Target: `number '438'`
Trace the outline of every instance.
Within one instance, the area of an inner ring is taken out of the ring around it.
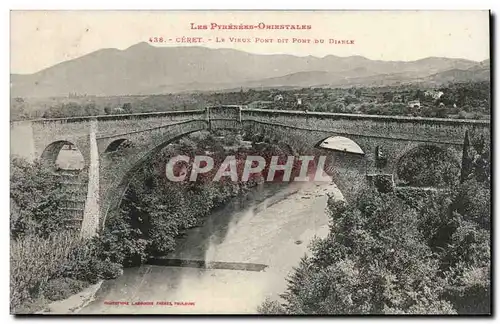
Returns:
[[[149,42],[156,43],[160,43],[164,41],[163,37],[150,37],[149,40]]]

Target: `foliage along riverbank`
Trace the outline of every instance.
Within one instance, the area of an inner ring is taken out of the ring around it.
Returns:
[[[266,300],[259,309],[260,313],[269,314],[491,314],[491,201],[489,148],[480,140],[469,150],[462,167],[462,182],[455,186],[449,186],[442,190],[397,190],[384,193],[371,189],[364,190],[350,205],[342,201],[330,200],[327,208],[330,218],[330,232],[327,238],[316,240],[311,246],[311,256],[304,258],[288,278],[288,288],[281,296],[281,300]],[[431,175],[412,180],[414,185],[427,186]],[[443,184],[440,174],[432,185]],[[446,166],[442,168],[430,168],[436,172],[450,168]],[[454,178],[459,178],[460,174],[455,174]]]
[[[15,158],[11,162],[11,189],[10,193],[11,203],[10,228],[11,237],[10,250],[10,304],[11,314],[33,313],[43,309],[45,305],[52,301],[66,298],[102,278],[111,278],[110,274],[116,267],[108,262],[95,258],[97,246],[79,238],[78,233],[67,228],[69,218],[60,207],[63,200],[67,196],[58,180],[57,176],[39,162],[31,163]]]

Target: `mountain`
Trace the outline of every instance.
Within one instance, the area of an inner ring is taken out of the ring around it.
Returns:
[[[453,69],[431,75],[425,79],[426,81],[438,84],[453,82],[476,81],[490,81],[490,64],[488,59],[477,64],[467,69]]]
[[[231,49],[211,49],[203,47],[155,47],[143,42],[132,46],[124,50],[112,49],[102,49],[81,57],[58,64],[36,73],[27,75],[11,74],[11,96],[16,97],[43,97],[66,96],[70,93],[104,96],[119,95],[154,94],[174,92],[219,90],[240,87],[304,87],[320,85],[342,86],[347,85],[358,85],[384,83],[386,79],[392,82],[402,82],[425,78],[434,75],[434,79],[451,80],[452,76],[437,76],[441,73],[454,70],[467,72],[457,72],[461,78],[477,73],[472,71],[478,64],[489,65],[489,61],[478,63],[470,60],[432,57],[411,62],[370,60],[361,56],[340,57],[329,55],[322,58],[311,56],[303,57],[279,54],[271,55],[259,55]]]

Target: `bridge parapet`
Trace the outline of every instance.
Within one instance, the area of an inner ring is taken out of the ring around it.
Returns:
[[[418,139],[445,143],[455,143],[460,144],[463,140],[465,130],[484,135],[489,138],[490,126],[490,120],[466,120],[434,118],[423,118],[400,116],[390,116],[332,113],[275,110],[253,109],[242,109],[242,120],[279,124],[314,130],[322,130],[345,135],[412,140]]]
[[[11,121],[11,133],[14,137],[11,142],[11,146],[15,149],[10,153],[25,157],[31,160],[42,156],[42,154],[52,143],[59,142],[68,142],[77,146],[88,164],[90,153],[88,149],[89,142],[90,126],[93,121],[97,122],[96,137],[111,136],[117,136],[126,133],[130,133],[162,127],[182,121],[201,120],[205,120],[205,110],[187,110],[185,111],[178,111],[132,114],[106,115],[62,118],[40,119],[21,121]],[[28,142],[29,145],[21,144]]]
[[[102,136],[108,136],[123,133],[140,131],[146,129],[151,129],[182,121],[197,120],[205,120],[205,110],[188,110],[186,111],[178,111],[155,113],[134,114],[126,115],[120,115],[98,116],[97,118],[99,126],[99,134]]]
[[[242,106],[236,105],[222,105],[218,106],[206,107],[206,113],[207,119],[210,124],[210,129],[236,129],[241,128],[242,112]]]

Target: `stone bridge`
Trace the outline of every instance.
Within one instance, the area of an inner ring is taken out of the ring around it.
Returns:
[[[80,192],[83,215],[81,219],[81,236],[93,236],[104,227],[106,217],[118,207],[133,174],[147,158],[172,142],[191,133],[206,130],[228,130],[258,134],[270,140],[287,144],[294,148],[318,150],[330,156],[334,162],[331,174],[336,184],[349,201],[349,194],[372,178],[374,174],[394,175],[399,160],[406,154],[425,145],[435,146],[445,151],[451,159],[459,165],[462,153],[462,146],[465,132],[482,135],[490,140],[490,122],[482,120],[464,120],[363,115],[295,111],[244,109],[240,106],[222,106],[199,110],[49,119],[11,122],[11,155],[17,155],[32,160],[40,158],[51,167],[55,167],[56,158],[64,145],[71,144],[76,146],[84,157],[84,170],[65,182],[68,187],[75,186],[75,192]],[[344,140],[353,141],[359,146],[360,152],[327,151],[318,147],[327,139],[333,136],[339,136]],[[381,150],[385,154],[384,164],[378,163],[378,154]]]

